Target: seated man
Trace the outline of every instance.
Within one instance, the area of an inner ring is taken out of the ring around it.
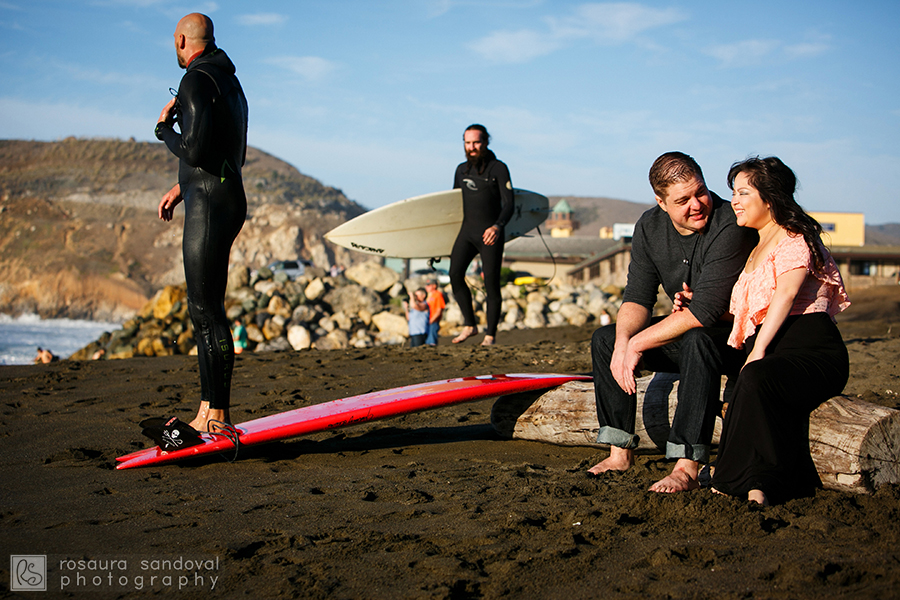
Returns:
[[[707,462],[717,409],[721,374],[740,362],[726,344],[731,325],[720,320],[728,309],[731,290],[757,238],[755,231],[738,227],[729,204],[707,189],[700,167],[691,157],[676,151],[661,155],[652,165],[649,176],[657,205],[643,214],[635,226],[627,284],[616,323],[596,330],[592,339],[592,361],[599,426],[598,443],[611,444],[610,456],[590,469],[590,474],[626,470],[634,464],[636,395],[635,371],[639,366],[654,371],[680,373],[677,406],[667,444],[666,457],[678,459],[672,473],[649,488],[657,492],[675,492],[698,488],[699,463]],[[691,292],[686,308],[664,317],[650,318],[660,284],[672,300],[686,292]]]

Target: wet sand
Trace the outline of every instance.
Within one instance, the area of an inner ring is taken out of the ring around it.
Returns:
[[[871,497],[821,490],[813,497],[766,509],[704,490],[665,496],[645,491],[672,466],[660,455],[644,455],[630,472],[589,479],[584,471],[606,454],[595,450],[498,439],[489,422],[492,400],[470,403],[241,450],[236,463],[219,456],[170,466],[115,471],[115,457],[149,445],[136,423],[149,416],[176,415],[188,422],[196,409],[198,381],[194,356],[0,367],[0,478],[2,482],[2,555],[48,555],[50,596],[96,594],[125,598],[146,596],[217,597],[388,598],[892,598],[900,596],[900,486],[884,486]],[[443,342],[436,348],[379,348],[362,350],[260,353],[239,356],[235,372],[232,414],[235,422],[361,393],[451,377],[510,372],[589,373],[588,342],[593,326],[502,333],[493,349]],[[900,409],[900,291],[892,287],[850,294],[856,305],[838,320],[851,355],[851,378],[844,394]],[[10,562],[0,561],[0,597],[34,597],[8,591]]]

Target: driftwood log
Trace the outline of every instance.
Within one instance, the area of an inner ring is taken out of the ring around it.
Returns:
[[[869,493],[886,483],[900,483],[900,411],[844,397],[839,395],[820,406],[810,417],[810,448],[813,461],[826,488],[857,493]],[[550,391],[522,393],[499,398],[492,408],[491,421],[496,431],[503,437],[573,446],[606,447],[595,442],[598,430],[593,385],[589,382],[570,382]],[[664,453],[670,423],[677,401],[678,375],[659,373],[638,379],[638,403],[636,431],[640,438],[639,452]],[[712,444],[717,444],[721,430],[721,420],[718,418]]]

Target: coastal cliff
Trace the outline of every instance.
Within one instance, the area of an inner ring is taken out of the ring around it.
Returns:
[[[179,208],[170,224],[157,219],[158,200],[176,181],[177,161],[161,143],[69,138],[55,143],[0,140],[0,312],[15,314],[31,312],[46,318],[61,317],[121,321],[133,315],[160,287],[184,282],[181,249],[183,211]],[[326,270],[332,264],[351,264],[356,257],[324,240],[322,235],[342,222],[365,212],[365,208],[345,197],[343,193],[299,172],[296,168],[255,148],[250,148],[243,174],[248,200],[248,218],[232,252],[231,263],[258,269],[277,259],[303,258]]]

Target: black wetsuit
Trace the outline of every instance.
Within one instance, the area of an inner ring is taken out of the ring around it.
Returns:
[[[230,249],[246,218],[247,204],[241,174],[246,154],[248,106],[233,64],[224,52],[211,45],[190,63],[179,87],[176,108],[181,134],[163,123],[157,126],[157,135],[180,160],[179,183],[185,206],[183,252],[190,313],[198,348],[202,400],[214,409],[228,409],[231,379],[234,362],[233,340],[224,306]]]
[[[477,253],[481,255],[484,281],[487,297],[487,324],[486,335],[495,336],[501,312],[500,277],[504,245],[504,228],[512,216],[514,209],[514,196],[508,168],[488,149],[482,163],[471,164],[464,162],[458,166],[455,174],[453,187],[462,189],[463,200],[463,221],[452,251],[449,271],[454,296],[462,312],[466,326],[475,327],[477,323],[473,308],[471,293],[465,280],[465,272]],[[491,226],[499,227],[498,239],[492,246],[484,245],[483,238],[484,231]]]

